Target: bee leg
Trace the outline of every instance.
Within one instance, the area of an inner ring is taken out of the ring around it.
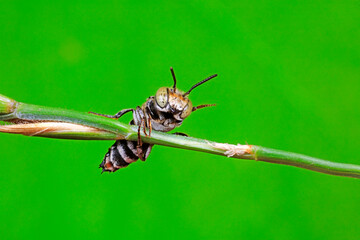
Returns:
[[[145,161],[144,153],[143,152],[142,147],[142,143],[140,133],[141,126],[138,127],[138,132],[137,147],[136,146],[137,150],[137,154],[139,158],[143,161]]]
[[[143,131],[146,137],[147,136],[149,135],[146,133],[146,122],[145,118],[143,118],[141,124],[141,125],[145,126],[143,127]]]
[[[144,114],[148,117],[145,119],[147,119],[147,123],[149,131],[148,135],[150,138],[152,130],[152,126],[151,122],[152,118],[148,108],[147,109],[146,107],[145,112]]]
[[[105,117],[109,118],[113,118],[118,119],[126,113],[132,111],[134,111],[134,109],[124,109],[120,111],[114,115],[110,115],[102,114],[93,112],[89,112],[87,113],[92,114]]]
[[[182,136],[189,137],[187,134],[179,132],[176,132],[171,134],[176,135]]]
[[[151,121],[151,117],[149,116],[148,120],[149,134],[148,133],[149,137],[150,137],[152,129]]]
[[[115,116],[111,115],[102,114],[93,112],[89,112],[87,113],[92,114],[105,117],[110,118],[115,118]]]

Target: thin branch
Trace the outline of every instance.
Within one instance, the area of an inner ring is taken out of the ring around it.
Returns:
[[[4,96],[0,95],[0,121],[10,122],[12,125],[0,125],[0,132],[2,132],[54,138],[92,140],[105,140],[124,139],[133,141],[137,141],[137,127],[128,125],[115,120],[91,114],[57,108],[53,108],[20,103]],[[333,175],[360,178],[360,165],[332,162],[300,154],[273,149],[252,145],[247,145],[220,143],[190,137],[186,137],[155,131],[153,131],[150,138],[141,133],[142,141],[148,143],[203,152],[241,159],[252,160],[288,165]]]

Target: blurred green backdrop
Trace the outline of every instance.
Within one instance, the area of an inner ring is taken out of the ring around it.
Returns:
[[[19,101],[41,105],[112,114],[124,108],[134,107],[141,104],[160,87],[173,85],[169,67],[174,66],[180,89],[186,90],[193,84],[216,72],[220,76],[193,92],[191,98],[194,104],[217,103],[217,107],[195,112],[178,130],[193,136],[223,142],[254,144],[296,152],[334,161],[360,164],[358,155],[360,127],[359,93],[360,89],[360,8],[357,1],[339,4],[335,1],[322,4],[282,1],[270,4],[263,1],[157,1],[157,5],[149,1],[74,1],[67,3],[35,3],[31,1],[1,1],[0,16],[0,92]],[[232,159],[201,153],[156,146],[146,163],[138,162],[113,174],[101,174],[98,166],[112,141],[77,141],[48,139],[5,134],[0,134],[0,231],[2,239],[76,238],[87,239],[103,238],[138,239],[200,239],[360,239],[360,180],[331,176],[286,166]],[[121,121],[128,122],[131,117],[127,116]]]

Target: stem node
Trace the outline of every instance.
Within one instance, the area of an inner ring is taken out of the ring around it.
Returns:
[[[16,107],[16,101],[12,99],[0,94],[0,115],[9,114],[15,111]]]

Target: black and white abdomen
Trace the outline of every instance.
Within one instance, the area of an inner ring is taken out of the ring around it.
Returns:
[[[127,167],[131,163],[136,162],[139,158],[136,147],[138,142],[133,141],[121,140],[117,140],[109,149],[104,158],[100,166],[104,171],[113,172],[121,168]],[[144,154],[145,160],[149,155],[151,151],[153,145],[148,144],[144,142],[141,147]]]

